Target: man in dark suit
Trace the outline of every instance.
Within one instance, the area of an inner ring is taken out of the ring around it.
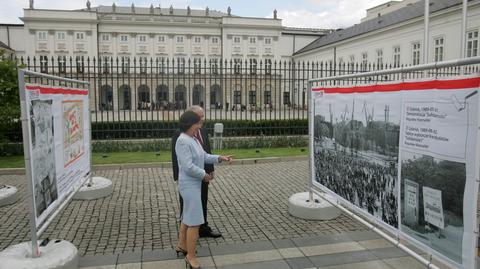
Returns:
[[[214,231],[208,226],[207,217],[208,191],[209,182],[203,181],[202,180],[201,193],[202,206],[205,223],[200,226],[199,233],[199,237],[208,237],[217,238],[223,236],[219,233]],[[175,150],[175,144],[181,132],[177,129],[172,137],[172,164],[174,180],[177,181],[179,171],[177,158]],[[206,152],[211,154],[211,150],[207,129],[203,125],[199,132],[195,136],[202,146]],[[203,108],[199,106],[193,106],[187,109],[194,112],[199,115],[203,122],[205,116]],[[205,164],[204,168],[206,172],[210,174],[213,180],[214,172],[214,164]],[[180,212],[182,215],[183,207],[183,199],[179,193],[180,207]]]

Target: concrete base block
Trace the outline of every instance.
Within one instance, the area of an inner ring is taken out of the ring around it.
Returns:
[[[93,177],[91,183],[88,180],[73,197],[73,199],[80,200],[90,200],[102,198],[111,195],[113,191],[113,186],[112,181],[106,178],[102,177]]]
[[[72,243],[62,240],[52,240],[45,246],[39,248],[40,252],[40,256],[36,258],[32,257],[32,253],[31,242],[25,242],[17,245],[13,245],[0,252],[0,269],[13,269],[11,268],[20,269],[74,269],[78,268],[78,250]]]
[[[309,220],[330,220],[336,218],[341,214],[340,210],[328,202],[318,196],[319,195],[313,194],[314,202],[309,201],[309,192],[303,192],[294,194],[289,198],[289,213],[293,216],[304,219]]]
[[[19,197],[17,188],[9,185],[2,185],[4,186],[0,186],[0,207],[8,205],[15,203],[18,199]]]

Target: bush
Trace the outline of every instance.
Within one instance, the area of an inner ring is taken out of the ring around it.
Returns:
[[[19,155],[23,155],[24,151],[23,146],[23,144],[19,143],[14,143],[0,142],[0,156],[6,156]]]
[[[20,105],[18,85],[17,67],[15,61],[8,59],[4,59],[3,54],[3,50],[0,49],[0,140],[15,141],[21,141],[21,132],[17,130],[21,130],[20,115]],[[20,134],[20,137],[17,135]]]
[[[171,150],[171,141],[169,137],[164,139],[140,140],[98,140],[92,142],[92,151],[96,153],[125,152],[151,152]],[[223,148],[228,149],[239,149],[262,148],[295,147],[303,147],[308,146],[308,136],[283,136],[271,137],[262,136],[258,137],[234,137],[224,138],[223,144]],[[19,143],[0,143],[0,156],[23,155],[23,144]],[[211,145],[213,145],[213,138],[210,138]]]
[[[154,121],[139,121],[137,122],[98,122],[92,123],[92,130],[93,148],[94,152],[147,151],[155,151],[158,149],[170,148],[169,142],[164,142],[160,140],[165,139],[170,140],[171,136],[177,128],[177,122]],[[225,140],[224,145],[228,148],[282,147],[285,146],[303,146],[308,143],[285,137],[286,136],[300,136],[308,134],[308,120],[291,119],[293,120],[262,120],[258,121],[236,120],[227,120],[221,121],[224,125],[224,132],[223,137],[248,137],[248,140]],[[0,137],[3,136],[3,139],[0,138],[0,156],[23,154],[23,148],[22,144],[14,144],[22,141],[21,122],[16,122],[6,130],[0,130]],[[214,121],[209,121],[206,126],[210,134],[213,134]],[[113,139],[133,140],[131,141],[110,141]],[[138,139],[147,139],[151,142],[138,141]],[[102,141],[108,142],[105,144],[99,143]]]
[[[160,140],[134,140],[130,141],[126,140],[106,141],[93,141],[92,146],[92,151],[98,153],[121,152],[151,152],[170,149],[170,145],[171,143],[170,139],[162,139]]]
[[[94,141],[92,145],[93,152],[99,153],[122,152],[150,152],[171,150],[171,139],[157,139],[155,140],[134,140]],[[304,147],[308,145],[308,136],[296,136],[294,137],[290,136],[288,137],[245,137],[225,138],[223,144],[223,148],[230,149],[243,148],[241,149],[256,148],[265,148],[288,147]],[[210,141],[213,146],[213,140],[211,137]]]
[[[171,121],[134,121],[130,122],[98,122],[92,123],[92,137],[94,140],[117,139],[133,139],[170,138],[175,130],[178,128],[178,123]],[[259,136],[296,135],[304,135],[308,134],[308,121],[305,119],[293,119],[289,120],[261,120],[257,121],[239,120],[227,120],[217,121],[224,124],[224,137],[241,136]],[[206,126],[210,133],[213,133],[214,121],[209,121]]]

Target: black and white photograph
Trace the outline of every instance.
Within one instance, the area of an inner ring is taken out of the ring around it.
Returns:
[[[402,149],[401,180],[401,200],[402,213],[401,217],[402,231],[423,243],[458,262],[462,262],[462,243],[464,230],[463,211],[463,206],[466,178],[466,168],[465,163],[446,160],[408,151]]]
[[[30,107],[32,154],[32,170],[35,198],[36,214],[37,218],[58,198],[57,179],[55,164],[54,135],[54,129],[52,107],[52,100],[33,100]]]
[[[367,212],[376,218],[393,227],[398,227],[398,211],[397,200],[398,186],[397,181],[398,145],[400,121],[400,107],[391,94],[376,93],[362,95],[348,94],[339,95],[335,94],[326,95],[315,100],[314,111],[314,144],[315,180],[351,203]],[[375,94],[375,99],[367,97]]]

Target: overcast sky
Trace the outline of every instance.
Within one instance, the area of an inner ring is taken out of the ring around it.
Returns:
[[[388,0],[280,0],[273,1],[243,0],[233,0],[229,1],[219,0],[173,0],[151,1],[138,0],[133,1],[136,6],[148,7],[151,3],[155,6],[169,7],[171,4],[176,8],[185,8],[189,5],[193,9],[203,9],[207,6],[212,9],[226,12],[228,6],[232,7],[232,14],[247,17],[273,17],[273,10],[277,9],[279,18],[283,19],[283,25],[293,27],[322,28],[343,28],[359,22],[361,18],[365,16],[367,9],[382,3],[388,2]],[[0,23],[23,23],[17,18],[23,16],[23,8],[27,8],[29,4],[29,0],[1,0],[2,4],[0,10]],[[80,9],[85,7],[86,0],[35,0],[35,8],[42,9]],[[114,1],[117,6],[131,6],[132,0],[91,0],[92,6],[103,5],[111,5]]]

